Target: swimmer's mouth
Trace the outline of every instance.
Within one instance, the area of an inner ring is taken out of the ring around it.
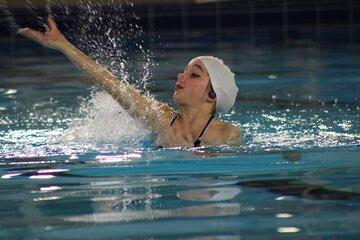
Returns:
[[[181,86],[177,84],[175,86],[175,90],[183,89],[184,87]]]

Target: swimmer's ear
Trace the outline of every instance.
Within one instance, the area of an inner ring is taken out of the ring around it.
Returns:
[[[206,100],[206,101],[210,103],[215,103],[216,99],[216,93],[212,90],[211,89],[207,95]]]
[[[216,102],[216,98],[214,99],[207,97],[206,96],[206,101],[209,103],[215,103]]]

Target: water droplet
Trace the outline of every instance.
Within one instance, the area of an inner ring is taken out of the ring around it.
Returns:
[[[277,75],[273,74],[271,74],[267,77],[270,79],[276,79],[277,77]]]
[[[3,95],[9,95],[16,94],[18,91],[15,89],[9,89],[3,93],[5,94]]]

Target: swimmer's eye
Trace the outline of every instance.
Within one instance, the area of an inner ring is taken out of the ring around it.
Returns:
[[[193,72],[192,77],[200,77],[200,75],[194,73]]]

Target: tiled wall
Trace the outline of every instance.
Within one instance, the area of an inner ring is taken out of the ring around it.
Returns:
[[[298,40],[312,41],[320,44],[329,42],[360,43],[360,1],[355,0],[240,0],[207,1],[205,0],[183,1],[153,1],[134,4],[133,10],[140,19],[140,24],[148,35],[165,34],[187,36],[182,38],[186,40],[193,35],[206,34],[210,33],[216,35],[217,41],[223,41],[230,35],[237,34],[239,41],[252,42],[268,42],[285,43]],[[28,16],[26,8],[10,9],[16,15],[16,19],[24,25],[32,19]],[[0,33],[3,37],[9,35],[5,28],[0,28]],[[5,26],[7,21],[0,16],[0,25]],[[66,23],[66,18],[61,20]]]

